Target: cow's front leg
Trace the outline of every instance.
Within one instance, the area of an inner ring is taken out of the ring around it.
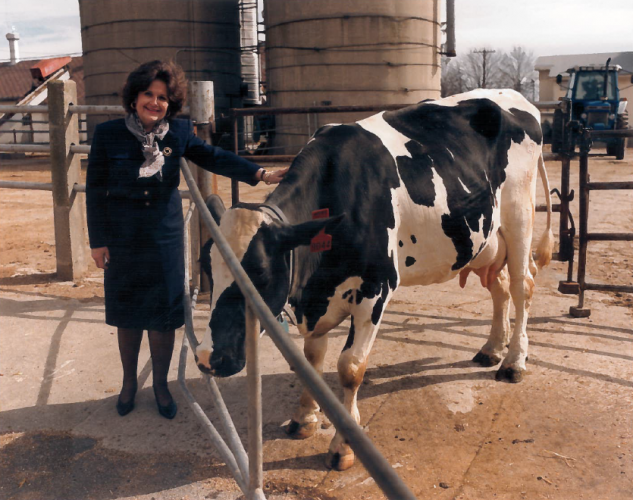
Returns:
[[[304,439],[310,437],[316,432],[318,424],[318,418],[316,413],[320,408],[309,391],[304,387],[300,400],[300,406],[294,414],[286,430],[289,435],[296,439]],[[327,349],[328,339],[327,334],[317,337],[307,337],[304,342],[304,353],[306,358],[319,374],[322,375],[324,359]]]
[[[509,341],[510,329],[510,320],[509,316],[510,308],[510,284],[507,269],[503,268],[498,275],[488,286],[493,302],[493,315],[491,331],[487,342],[472,360],[483,366],[488,367],[497,365],[503,358],[502,354]]]
[[[357,405],[357,394],[365,373],[368,356],[379,328],[382,311],[374,316],[365,307],[363,311],[358,311],[352,316],[350,330],[347,341],[339,358],[338,365],[339,380],[343,388],[344,396],[344,405],[356,423],[360,425],[360,415]],[[350,468],[354,463],[355,457],[353,451],[338,429],[330,445],[328,454],[326,458],[326,466],[340,471]],[[372,310],[377,307],[382,308],[381,304],[373,304]],[[375,325],[372,320],[376,321]]]

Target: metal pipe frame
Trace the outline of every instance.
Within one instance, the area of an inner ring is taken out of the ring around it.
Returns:
[[[187,352],[190,346],[196,347],[198,343],[194,333],[193,318],[193,312],[196,302],[198,289],[194,290],[193,298],[190,297],[189,276],[189,270],[191,266],[191,256],[188,250],[190,242],[190,220],[197,206],[192,202],[185,218],[185,228],[184,248],[186,257],[185,274],[185,291],[183,300],[185,312],[185,330],[179,358],[178,379],[180,388],[190,406],[222,458],[229,468],[241,490],[245,495],[249,494],[248,460],[240,440],[216,384],[207,376],[206,381],[212,393],[214,402],[221,422],[229,438],[228,446],[213,424],[209,419],[187,387],[186,376]],[[235,446],[236,441],[240,446]]]
[[[633,286],[590,283],[586,281],[586,266],[588,246],[589,241],[633,241],[633,233],[588,233],[588,226],[590,191],[615,190],[624,190],[633,189],[633,182],[591,182],[588,170],[588,161],[592,138],[606,135],[617,136],[613,134],[605,134],[585,129],[580,132],[580,151],[579,174],[580,189],[579,210],[579,242],[578,275],[579,298],[577,307],[570,307],[570,315],[574,317],[588,317],[592,311],[584,306],[585,290],[600,291],[613,291],[629,293],[633,293]],[[612,131],[619,132],[618,137],[633,137],[633,130]]]
[[[205,205],[186,162],[181,159],[181,169],[188,185],[194,202],[200,211],[201,218],[207,226],[214,240],[214,244],[223,257],[246,301],[288,363],[295,368],[295,372],[304,385],[309,387],[313,396],[337,430],[343,434],[362,463],[388,498],[394,500],[412,500],[416,498],[390,465],[375,447],[371,441],[316,371],[307,361],[305,357],[285,332],[270,311],[248,277]]]
[[[119,115],[123,115],[127,113],[123,107],[119,105],[72,105],[68,107],[71,113],[88,114],[98,114]],[[38,113],[45,114],[49,112],[48,105],[25,106],[9,105],[0,105],[0,113],[25,114],[31,114]],[[190,107],[186,107],[181,110],[181,114],[189,114],[190,110]]]

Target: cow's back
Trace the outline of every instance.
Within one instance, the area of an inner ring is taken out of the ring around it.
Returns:
[[[397,168],[398,182],[391,190],[391,205],[396,229],[390,232],[390,249],[397,257],[399,280],[404,285],[437,283],[450,279],[476,258],[498,231],[504,191],[513,190],[508,186],[523,182],[532,182],[531,193],[541,141],[537,110],[515,91],[489,91],[483,90],[376,115],[357,124],[379,138]]]

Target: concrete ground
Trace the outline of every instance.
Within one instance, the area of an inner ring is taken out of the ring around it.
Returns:
[[[434,287],[399,289],[386,314],[359,397],[362,423],[370,437],[419,498],[629,498],[633,487],[632,436],[633,338],[632,310],[594,294],[590,319],[571,319],[565,312],[576,300],[556,293],[556,282],[563,277],[561,265],[555,264],[539,276],[529,329],[531,345],[528,377],[519,385],[494,382],[494,368],[482,368],[469,361],[486,339],[492,305],[475,279],[462,292],[455,281]],[[141,352],[140,388],[135,411],[121,419],[114,410],[121,377],[114,329],[105,325],[102,300],[66,300],[40,294],[2,290],[0,296],[2,343],[0,437],[0,499],[122,499],[239,498],[239,491],[192,414],[176,384],[177,361],[171,368],[171,388],[179,404],[179,415],[171,422],[158,415],[152,395],[148,347],[145,341]],[[334,429],[325,427],[307,441],[287,440],[281,427],[296,406],[301,386],[268,337],[263,340],[264,453],[266,493],[272,498],[382,498],[382,494],[360,463],[344,473],[327,471],[322,463]],[[241,435],[246,439],[245,379],[242,374],[218,382]],[[347,335],[343,325],[333,332],[324,377],[339,394],[334,364]],[[191,388],[206,410],[213,408],[191,357],[186,373]],[[197,334],[204,332],[208,308],[202,305],[195,315]],[[300,344],[299,335],[291,330],[292,337]]]
[[[587,292],[586,305],[593,310],[589,319],[572,319],[567,312],[578,298],[557,293],[557,284],[566,276],[566,266],[555,262],[539,274],[529,323],[530,353],[527,378],[518,385],[495,382],[495,368],[481,368],[470,361],[486,340],[492,312],[489,296],[473,275],[464,291],[454,282],[428,287],[400,288],[387,309],[359,396],[360,422],[371,439],[418,498],[483,500],[490,499],[631,500],[633,488],[633,298],[630,294]],[[92,265],[85,279],[75,284],[55,281],[55,252],[50,192],[2,190],[0,201],[0,500],[135,499],[150,500],[203,499],[234,500],[242,496],[225,465],[221,462],[176,385],[177,361],[173,363],[169,380],[180,411],[172,422],[158,416],[152,392],[148,345],[143,342],[139,370],[141,383],[135,411],[121,419],[114,408],[122,377],[114,329],[105,325],[101,273]],[[282,427],[296,407],[302,387],[268,337],[263,337],[261,357],[263,362],[264,482],[268,499],[381,499],[385,497],[360,463],[343,473],[328,471],[323,463],[334,430],[325,424],[305,442],[287,439]],[[590,244],[588,277],[592,282],[632,285],[633,246],[625,242],[597,242]],[[592,193],[590,231],[629,232],[633,229],[633,191]],[[246,384],[242,374],[218,382],[242,438],[246,440]],[[2,180],[50,182],[50,170],[45,160],[12,163],[3,160],[0,170]],[[624,163],[605,158],[591,160],[592,181],[628,180],[633,174],[631,156]],[[332,332],[324,379],[340,395],[335,363],[347,336],[347,323]],[[186,375],[191,389],[206,411],[214,408],[191,357]],[[195,314],[196,332],[203,334],[209,309],[201,304]],[[549,161],[547,167],[552,188],[558,186],[560,165]],[[262,200],[266,186],[244,191],[245,201]],[[577,165],[573,163],[571,185],[577,189]],[[544,216],[538,215],[536,235],[541,235]],[[230,185],[221,179],[220,193],[230,193]],[[290,335],[300,345],[300,337],[292,329]],[[572,208],[577,222],[577,198]]]

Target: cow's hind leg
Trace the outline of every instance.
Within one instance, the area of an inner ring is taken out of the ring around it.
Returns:
[[[493,302],[493,315],[491,331],[487,342],[481,349],[473,359],[473,361],[485,367],[489,367],[497,365],[503,358],[502,354],[509,341],[510,329],[510,321],[509,317],[510,307],[510,284],[507,271],[504,267],[488,286]]]
[[[309,391],[304,387],[300,400],[300,406],[294,414],[286,430],[287,434],[296,439],[304,439],[313,435],[317,431],[318,422],[317,411],[319,410],[319,406]],[[323,365],[328,343],[328,336],[327,334],[317,337],[307,337],[304,342],[304,353],[307,359],[321,376],[323,372]]]
[[[517,223],[513,227],[515,234],[506,237],[507,242],[513,241],[508,246],[508,270],[510,282],[509,288],[516,314],[514,328],[510,341],[508,352],[496,376],[497,380],[507,380],[514,383],[520,382],[523,378],[526,371],[526,363],[528,352],[527,324],[534,286],[534,280],[529,268],[532,229],[530,223],[524,223],[522,232],[515,232],[521,225]]]

